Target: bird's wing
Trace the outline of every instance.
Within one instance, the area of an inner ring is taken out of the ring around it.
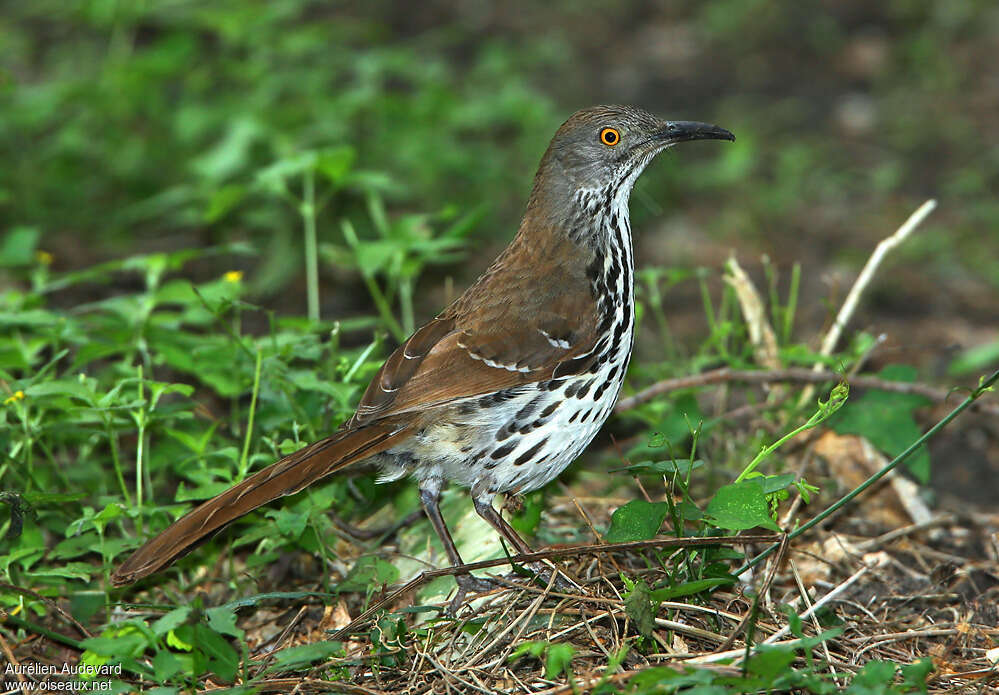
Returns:
[[[348,426],[362,425],[386,417],[493,393],[500,390],[586,371],[600,352],[599,341],[605,327],[591,294],[585,268],[572,263],[554,268],[539,281],[537,270],[523,265],[546,260],[521,253],[505,263],[503,255],[494,266],[454,304],[416,332],[390,356],[370,384]]]

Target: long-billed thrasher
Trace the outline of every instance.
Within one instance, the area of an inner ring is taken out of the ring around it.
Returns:
[[[586,447],[613,409],[630,359],[634,332],[633,259],[628,197],[637,178],[656,154],[679,142],[698,139],[735,140],[729,131],[705,123],[663,120],[635,107],[599,106],[575,112],[558,130],[541,160],[523,219],[515,239],[468,290],[391,354],[365,392],[355,414],[332,435],[283,458],[188,513],[137,550],[111,575],[114,585],[125,585],[167,566],[203,538],[237,518],[277,498],[297,492],[328,475],[365,459],[380,466],[384,482],[409,475],[418,481],[421,500],[452,564],[463,564],[438,507],[441,489],[449,481],[469,488],[476,512],[521,554],[531,550],[492,505],[496,493],[525,493],[549,483]],[[469,575],[459,575],[460,593],[479,584]]]

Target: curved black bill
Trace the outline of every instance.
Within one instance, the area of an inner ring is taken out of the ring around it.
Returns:
[[[665,123],[665,127],[656,134],[656,138],[669,144],[698,139],[716,139],[734,141],[735,137],[730,131],[711,124],[688,121],[670,121]]]

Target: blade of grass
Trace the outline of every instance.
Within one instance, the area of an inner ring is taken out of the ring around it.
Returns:
[[[316,228],[315,186],[314,175],[314,170],[310,168],[304,172],[303,199],[299,208],[303,221],[308,316],[311,321],[318,321],[320,313],[319,304],[318,273],[318,258]]]
[[[248,466],[248,455],[254,424],[257,401],[259,391],[262,359],[262,352],[258,349],[256,353],[256,357],[253,386],[247,426],[239,464],[238,480],[244,480]]]

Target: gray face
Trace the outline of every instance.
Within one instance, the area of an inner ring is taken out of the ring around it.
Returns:
[[[656,154],[678,142],[696,139],[719,139],[734,140],[734,136],[726,130],[705,123],[678,121],[665,121],[641,109],[627,106],[598,106],[577,112],[565,122],[556,134],[546,156],[549,164],[560,169],[562,174],[578,187],[597,188],[633,180]]]

